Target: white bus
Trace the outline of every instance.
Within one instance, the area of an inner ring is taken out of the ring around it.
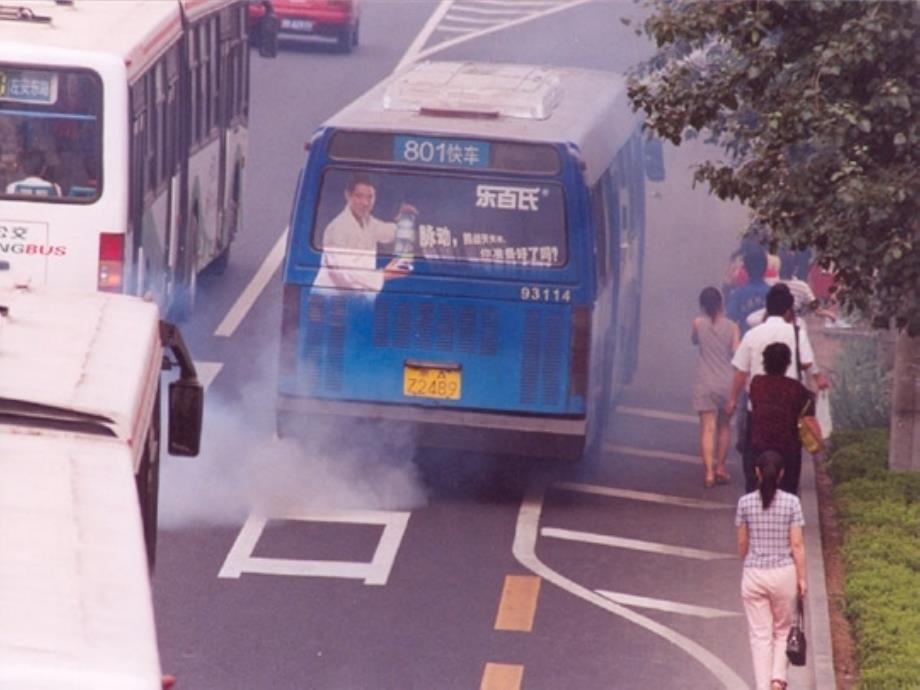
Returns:
[[[21,0],[0,6],[0,259],[9,262],[17,278],[37,285],[151,295],[181,319],[194,307],[197,274],[210,264],[218,274],[226,267],[232,239],[241,226],[241,205],[247,134],[249,64],[245,0],[79,0],[75,1]]]
[[[197,455],[201,429],[202,389],[176,327],[160,321],[156,305],[131,296],[0,287],[0,687],[20,690],[159,689],[161,681],[148,573],[155,555],[160,439],[160,371],[172,361],[164,356],[164,345],[177,360],[182,372],[169,389],[169,451],[178,455]]]

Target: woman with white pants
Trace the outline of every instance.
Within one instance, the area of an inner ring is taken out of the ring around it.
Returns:
[[[796,496],[777,489],[783,470],[783,458],[777,453],[769,450],[757,458],[755,466],[758,489],[739,498],[735,521],[739,554],[744,560],[741,593],[747,620],[757,690],[783,690],[786,686],[787,659],[785,654],[786,638],[794,619],[797,596],[804,596],[806,591],[805,552],[802,531],[804,523],[800,502]]]

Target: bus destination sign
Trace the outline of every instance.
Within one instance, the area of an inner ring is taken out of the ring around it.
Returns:
[[[482,168],[490,168],[490,143],[482,141],[449,139],[428,137],[397,135],[394,139],[393,157],[396,162],[437,167]]]
[[[54,104],[57,99],[57,75],[52,72],[29,70],[0,69],[0,101],[43,104]]]

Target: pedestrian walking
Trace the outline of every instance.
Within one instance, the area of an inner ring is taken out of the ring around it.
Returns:
[[[785,376],[791,364],[792,354],[787,344],[776,341],[765,348],[762,355],[764,373],[753,377],[750,384],[749,397],[751,408],[751,449],[755,457],[767,451],[775,451],[783,457],[784,471],[779,487],[788,493],[797,494],[801,469],[802,448],[798,428],[799,418],[804,415],[803,422],[809,424],[815,437],[821,440],[821,432],[815,419],[815,397],[799,380]]]
[[[787,685],[786,639],[794,619],[797,596],[805,597],[806,589],[805,549],[802,530],[804,521],[799,498],[778,488],[783,472],[783,460],[778,453],[769,451],[758,456],[755,467],[758,489],[739,498],[735,520],[739,556],[744,559],[741,586],[741,594],[749,631],[749,639],[753,662],[756,690],[783,690]]]
[[[708,488],[717,483],[727,483],[731,480],[726,468],[726,461],[731,437],[730,416],[725,413],[725,407],[729,398],[733,374],[731,359],[740,341],[739,326],[724,316],[722,295],[717,288],[710,286],[703,289],[699,296],[699,303],[704,314],[695,318],[692,323],[691,342],[699,348],[692,399],[694,410],[698,413],[700,422],[700,449],[704,470],[704,485]]]
[[[765,282],[764,276],[767,268],[768,260],[766,251],[761,247],[747,247],[742,259],[744,271],[747,277],[746,282],[731,293],[726,304],[726,315],[737,323],[743,335],[748,329],[746,320],[749,314],[764,307],[766,295],[770,289],[770,285]]]
[[[733,414],[748,383],[754,376],[763,373],[763,350],[775,341],[785,343],[796,358],[796,366],[788,369],[785,376],[795,379],[800,378],[799,373],[810,369],[814,383],[822,390],[828,387],[829,383],[822,373],[815,371],[815,359],[807,333],[798,328],[794,321],[793,298],[786,286],[781,284],[771,288],[766,297],[767,319],[744,334],[732,360],[732,365],[735,371],[726,411],[729,415]],[[740,426],[738,443],[745,475],[745,492],[753,491],[757,485],[754,467],[755,454],[751,442],[751,410],[749,401],[739,418]]]

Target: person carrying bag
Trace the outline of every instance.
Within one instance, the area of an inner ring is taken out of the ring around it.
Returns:
[[[783,456],[774,451],[768,451],[757,457],[755,465],[758,489],[739,498],[735,520],[739,555],[744,559],[741,594],[749,631],[749,639],[753,661],[756,690],[781,690],[785,689],[791,639],[794,660],[799,660],[797,642],[805,638],[798,633],[790,637],[797,605],[806,592],[805,549],[803,535],[804,518],[798,497],[780,489],[780,482],[783,472]]]
[[[807,647],[804,629],[804,606],[803,599],[800,595],[797,599],[797,611],[795,621],[789,631],[786,644],[786,655],[789,663],[795,666],[804,666],[806,663],[806,649]]]

